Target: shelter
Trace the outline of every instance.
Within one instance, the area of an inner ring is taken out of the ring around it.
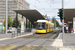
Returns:
[[[34,22],[40,19],[46,19],[42,16],[44,15],[42,15],[36,10],[14,10],[16,13],[16,20],[18,16],[18,13],[22,15],[22,19],[24,15],[25,18],[26,16],[26,29],[27,27],[27,19],[29,19],[29,22],[30,20],[29,24],[29,28],[32,27],[33,24],[34,25]],[[32,23],[32,26],[31,24],[30,26],[30,22]],[[16,25],[16,27],[17,27],[17,26]]]
[[[75,16],[75,9],[64,9],[64,17],[67,18],[63,21],[66,22],[71,28],[73,25],[73,19]]]
[[[64,9],[64,15],[65,19],[64,22],[68,24],[69,29],[70,31],[73,26],[73,19],[75,16],[75,9]]]

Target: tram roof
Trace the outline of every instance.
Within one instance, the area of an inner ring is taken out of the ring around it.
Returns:
[[[65,21],[66,22],[68,23],[69,21],[73,21],[73,17],[75,17],[75,9],[64,9],[64,17],[66,18]]]
[[[54,25],[54,24],[49,21],[45,20],[37,20],[37,22],[46,22],[51,24]]]

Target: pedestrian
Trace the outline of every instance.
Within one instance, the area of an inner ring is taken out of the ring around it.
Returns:
[[[66,34],[66,27],[64,27],[64,31]]]
[[[74,33],[74,29],[72,27],[71,31],[71,35],[75,34]]]
[[[62,33],[62,29],[61,27],[61,31]]]
[[[68,34],[68,27],[66,27],[66,31]]]

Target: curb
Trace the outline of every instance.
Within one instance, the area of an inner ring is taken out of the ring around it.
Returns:
[[[15,37],[11,38],[13,37],[7,38],[1,38],[0,41],[5,40],[16,38],[24,36],[32,35],[34,33],[30,33],[28,34],[27,34]]]
[[[28,33],[30,34],[21,35],[21,36],[14,37],[12,38],[17,38],[25,36],[32,35],[34,33]]]
[[[0,39],[0,41],[5,40],[12,39],[10,38],[4,38]]]
[[[57,47],[61,46],[62,47],[63,47],[63,43],[61,38],[60,40],[59,38],[62,33],[61,32],[55,40],[50,46]]]
[[[55,39],[59,39],[59,38],[62,33],[60,33],[58,37]]]

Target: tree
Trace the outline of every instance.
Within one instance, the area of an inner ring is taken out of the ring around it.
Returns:
[[[56,22],[56,27],[60,27],[60,26],[57,20]]]
[[[16,18],[14,18],[12,26],[15,27],[16,27]],[[19,20],[17,24],[19,25]]]
[[[8,27],[12,27],[12,21],[9,15],[8,17]]]
[[[54,22],[54,29],[55,27],[55,18],[53,16],[52,21],[53,24]]]
[[[12,27],[12,21],[9,15],[8,17],[8,27]],[[4,22],[4,27],[5,25],[5,20]]]
[[[29,27],[29,20],[27,20],[27,27]]]
[[[52,21],[53,24],[54,22],[54,29],[56,25],[56,27],[60,27],[59,22],[58,24],[58,20],[57,22],[56,20],[53,16]]]

